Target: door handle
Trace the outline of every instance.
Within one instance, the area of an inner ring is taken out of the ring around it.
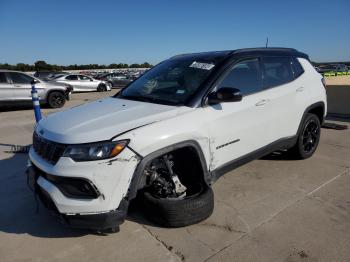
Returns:
[[[302,92],[306,89],[304,87],[300,87],[295,90],[298,92]]]
[[[13,85],[16,87],[21,87],[21,85]]]
[[[261,100],[254,105],[259,106],[260,106],[264,105],[269,102],[269,99],[263,99]]]

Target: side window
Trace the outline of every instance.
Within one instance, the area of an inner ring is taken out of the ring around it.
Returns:
[[[10,78],[11,78],[13,83],[18,84],[30,84],[33,80],[33,78],[27,75],[20,73],[13,72],[9,72]]]
[[[230,71],[219,85],[218,88],[219,89],[223,87],[230,87],[240,89],[243,95],[245,95],[261,91],[262,90],[261,81],[261,76],[259,64],[259,59],[251,59],[249,60],[241,61],[233,66]]]
[[[84,81],[90,80],[90,78],[86,76],[82,75],[79,75],[80,80],[86,80]]]
[[[263,75],[263,86],[264,88],[268,88],[285,84],[286,83],[290,82],[294,79],[293,74],[291,67],[291,61],[289,57],[266,57],[262,59]]]
[[[7,83],[7,79],[6,78],[5,73],[1,72],[0,73],[0,84]]]
[[[64,79],[71,80],[78,80],[78,76],[76,75],[69,75]]]
[[[298,58],[292,58],[292,67],[294,75],[294,78],[297,78],[304,73],[304,69],[302,67],[300,63],[297,59]]]

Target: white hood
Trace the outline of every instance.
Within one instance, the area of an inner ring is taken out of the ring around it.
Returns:
[[[185,107],[179,107],[134,101],[115,98],[108,98],[88,103],[59,112],[50,115],[40,121],[36,128],[36,132],[45,138],[59,143],[70,144],[88,143],[93,142],[108,140],[119,134],[138,127],[175,116],[182,112],[185,112],[192,109]]]

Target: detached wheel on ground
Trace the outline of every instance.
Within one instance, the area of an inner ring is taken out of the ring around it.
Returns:
[[[61,92],[57,91],[52,91],[54,92],[50,92],[47,99],[48,105],[52,108],[59,108],[63,107],[66,101],[65,95]]]
[[[105,84],[101,84],[97,87],[97,91],[100,92],[108,91],[107,90],[107,88]]]
[[[214,206],[214,198],[212,189],[206,184],[203,178],[200,163],[190,148],[181,148],[174,151],[153,159],[146,167],[143,174],[145,179],[146,184],[141,194],[141,202],[146,216],[152,221],[160,225],[167,227],[181,227],[191,225],[199,222],[207,218],[212,214]]]
[[[296,145],[290,149],[290,153],[297,159],[306,159],[312,156],[316,150],[320,139],[321,127],[319,118],[315,114],[308,113],[306,116],[301,129]]]
[[[160,225],[167,227],[183,227],[197,223],[207,218],[212,214],[214,206],[214,198],[212,189],[210,187],[198,184],[193,195],[191,195],[182,199],[170,198],[159,198],[153,195],[149,192],[144,192],[143,197],[143,205],[145,213],[150,220]]]

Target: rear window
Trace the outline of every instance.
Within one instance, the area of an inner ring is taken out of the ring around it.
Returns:
[[[292,67],[294,75],[294,78],[297,78],[304,73],[304,69],[302,67],[300,63],[297,59],[298,58],[292,58]]]
[[[268,88],[285,84],[292,81],[294,79],[293,74],[291,67],[291,61],[289,57],[266,57],[262,59],[263,75],[263,86],[264,88]]]
[[[86,76],[82,75],[79,75],[80,80],[90,80],[90,78]]]
[[[7,83],[7,79],[6,78],[5,73],[1,72],[0,73],[0,83]]]
[[[30,84],[33,80],[33,78],[25,74],[13,72],[10,72],[9,74],[11,78],[13,83],[22,84]]]

